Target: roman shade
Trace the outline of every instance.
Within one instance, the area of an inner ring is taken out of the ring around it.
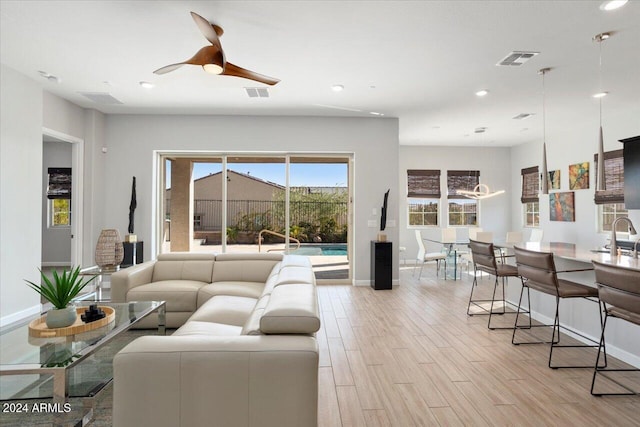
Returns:
[[[466,190],[473,191],[479,182],[480,171],[474,170],[451,170],[447,172],[447,177],[448,199],[467,199],[466,196],[457,193],[457,190]]]
[[[441,197],[440,186],[440,170],[407,170],[408,190],[407,197],[426,198],[433,198],[438,199]]]
[[[595,192],[594,200],[596,204],[603,204],[624,203],[624,166],[623,149],[606,152],[604,154],[604,164],[605,190]],[[597,178],[598,154],[594,154],[594,158],[596,170],[596,189],[597,187]]]
[[[526,203],[539,202],[539,195],[538,197],[539,190],[539,185],[540,177],[538,169],[538,166],[533,167],[525,168],[521,170],[522,180],[522,189],[521,202]]]

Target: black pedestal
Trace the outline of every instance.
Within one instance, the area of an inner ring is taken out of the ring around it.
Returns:
[[[133,242],[134,243],[125,242],[123,243],[124,251],[124,258],[121,267],[127,267],[139,264],[143,262],[143,241]]]
[[[371,241],[371,287],[376,290],[392,289],[392,242],[385,242]]]

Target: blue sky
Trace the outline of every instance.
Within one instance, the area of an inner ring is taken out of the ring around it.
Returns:
[[[293,163],[290,166],[290,186],[347,186],[347,164],[343,163],[337,164],[323,164]],[[285,185],[285,164],[241,163],[228,164],[228,168],[237,172],[244,173],[248,173],[254,177],[273,182],[281,185]],[[222,165],[219,163],[194,163],[193,175],[195,179],[214,173],[220,172]],[[167,168],[167,178],[170,176],[170,165]],[[167,189],[170,187],[170,180],[167,179]]]

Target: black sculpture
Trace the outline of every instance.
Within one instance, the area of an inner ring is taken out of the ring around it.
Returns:
[[[106,313],[101,309],[98,308],[97,304],[92,304],[94,305],[90,305],[88,310],[85,310],[85,313],[81,315],[81,320],[85,323],[90,323],[103,318],[106,317]]]
[[[133,235],[134,231],[134,213],[137,206],[136,193],[136,178],[134,175],[132,183],[132,187],[131,200],[129,208],[129,218],[128,233]]]
[[[380,231],[384,231],[386,227],[387,209],[388,198],[390,190],[391,189],[388,189],[384,196],[383,206],[382,207],[381,212]]]

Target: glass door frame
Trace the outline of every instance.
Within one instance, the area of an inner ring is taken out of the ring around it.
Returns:
[[[226,253],[227,221],[227,183],[228,157],[285,158],[285,229],[290,231],[290,159],[298,157],[343,160],[347,165],[347,188],[348,192],[347,213],[347,246],[348,278],[326,280],[318,279],[318,283],[352,284],[355,258],[353,252],[355,236],[353,222],[354,212],[354,182],[355,154],[351,152],[282,152],[278,151],[268,152],[238,152],[167,150],[153,150],[153,168],[152,215],[153,221],[151,241],[152,254],[150,258],[155,259],[162,249],[164,225],[164,197],[166,173],[165,160],[179,158],[188,158],[203,161],[209,158],[222,159],[222,207],[222,252]],[[286,233],[285,244],[285,253],[289,253],[290,243],[289,233]]]

